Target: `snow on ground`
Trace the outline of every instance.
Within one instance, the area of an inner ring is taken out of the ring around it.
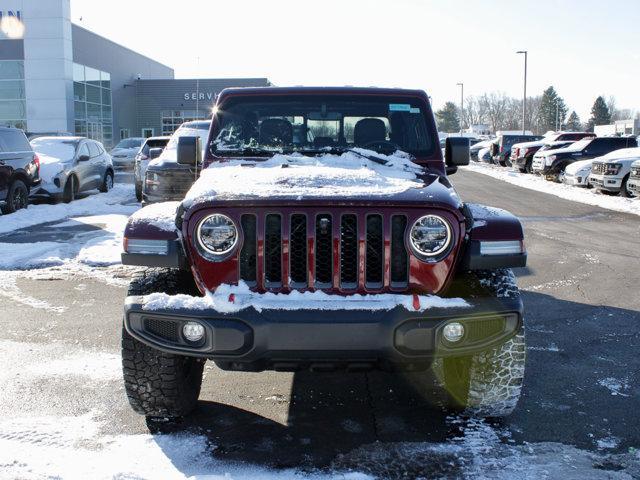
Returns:
[[[392,195],[423,186],[417,178],[422,169],[411,161],[409,155],[399,152],[389,156],[366,150],[357,149],[340,155],[326,154],[314,158],[298,154],[285,155],[277,154],[267,160],[255,162],[240,160],[213,164],[204,170],[185,198],[184,205],[188,206],[197,200],[204,200],[215,197],[234,198],[247,198],[247,185],[251,185],[251,197],[271,197],[281,195],[303,197],[325,197],[346,196],[350,197],[375,196],[382,197]],[[365,158],[363,155],[374,157],[376,161]]]
[[[516,172],[506,168],[483,163],[473,162],[469,165],[460,168],[485,175],[525,188],[553,195],[568,200],[595,206],[615,211],[640,215],[640,199],[630,199],[617,196],[610,196],[598,193],[594,190],[550,182],[540,176]]]
[[[204,297],[195,297],[187,295],[169,295],[162,293],[155,293],[145,296],[143,308],[147,310],[158,310],[170,308],[186,308],[195,310],[214,309],[220,312],[233,313],[252,307],[259,312],[263,310],[297,310],[301,309],[322,310],[378,310],[391,310],[398,306],[402,306],[408,310],[414,311],[424,311],[431,308],[457,308],[469,306],[462,298],[447,299],[432,295],[416,296],[420,304],[418,309],[414,305],[414,297],[410,295],[388,294],[364,295],[357,294],[346,296],[329,295],[322,291],[310,292],[293,291],[287,294],[275,294],[270,292],[261,294],[252,292],[246,282],[240,281],[238,286],[226,285],[219,286],[214,293],[209,293]]]

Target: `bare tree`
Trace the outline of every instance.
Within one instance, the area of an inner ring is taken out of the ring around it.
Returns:
[[[470,96],[465,99],[465,107],[463,115],[463,123],[467,128],[473,125],[483,124],[487,121],[486,116],[486,109],[484,104],[479,97]]]
[[[505,117],[509,99],[503,92],[492,92],[487,94],[482,95],[479,100],[481,105],[485,109],[487,121],[493,130],[494,132],[499,130],[504,129]]]

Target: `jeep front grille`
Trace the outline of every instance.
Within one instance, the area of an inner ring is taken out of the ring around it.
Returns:
[[[408,287],[409,256],[405,246],[406,216],[399,214],[389,214],[321,213],[307,214],[303,213],[283,214],[264,212],[242,214],[240,223],[243,233],[243,245],[238,257],[240,279],[253,287],[266,290],[281,289],[363,290],[378,291],[386,289],[401,291]]]

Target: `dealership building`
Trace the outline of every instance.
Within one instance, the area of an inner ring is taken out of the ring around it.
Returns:
[[[266,86],[271,84],[266,78],[197,79],[175,79],[172,68],[111,41],[71,22],[70,0],[0,0],[0,126],[16,126],[30,133],[71,133],[99,140],[109,147],[122,138],[171,134],[181,123],[191,120],[209,118],[217,94],[224,88],[235,86]]]

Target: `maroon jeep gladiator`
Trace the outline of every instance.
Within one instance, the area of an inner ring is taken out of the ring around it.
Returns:
[[[523,229],[518,219],[504,210],[463,203],[447,178],[469,162],[468,139],[448,138],[443,159],[430,102],[424,91],[374,88],[264,88],[227,89],[218,96],[204,157],[197,137],[180,138],[176,160],[200,170],[199,178],[181,202],[160,203],[143,208],[131,217],[125,231],[123,264],[147,267],[132,280],[126,300],[122,336],[124,382],[132,408],[148,417],[171,419],[186,415],[197,405],[205,360],[213,360],[220,369],[240,371],[278,370],[355,371],[374,369],[433,372],[449,394],[452,407],[488,417],[510,415],[519,398],[524,375],[525,349],[523,305],[511,268],[526,266]]]

